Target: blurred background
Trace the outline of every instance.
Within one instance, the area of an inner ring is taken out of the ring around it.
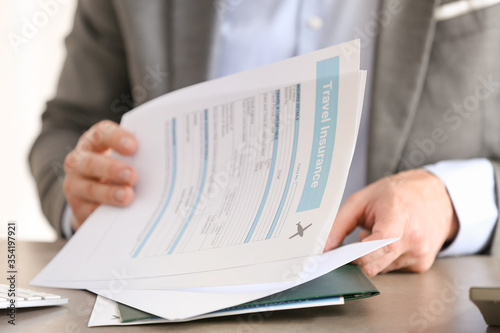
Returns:
[[[41,126],[40,117],[46,101],[53,96],[65,54],[64,38],[70,31],[77,0],[0,0],[0,96],[2,103],[0,115],[0,238],[5,238],[8,221],[17,221],[18,229],[16,238],[22,240],[51,241],[56,240],[56,234],[46,220],[41,211],[35,185],[30,173],[27,159],[30,148]]]

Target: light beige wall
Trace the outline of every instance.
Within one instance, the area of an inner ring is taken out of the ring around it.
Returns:
[[[45,101],[53,95],[65,52],[63,40],[72,27],[73,16],[77,0],[0,0],[0,159],[0,237],[5,237],[8,220],[15,220],[18,224],[18,239],[48,241],[55,240],[55,233],[42,215],[34,183],[30,174],[27,159],[29,149],[40,127],[40,117]]]

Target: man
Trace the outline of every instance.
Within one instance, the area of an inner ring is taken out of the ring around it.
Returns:
[[[500,57],[500,5],[476,8],[467,12],[444,10],[454,2],[436,0],[414,1],[376,1],[218,1],[97,1],[79,2],[73,31],[67,40],[68,53],[56,97],[48,103],[43,118],[43,127],[30,155],[31,170],[36,178],[44,212],[53,225],[61,232],[61,221],[77,229],[100,204],[124,206],[133,202],[133,185],[140,180],[132,167],[109,157],[110,150],[129,156],[140,148],[135,138],[117,125],[120,117],[133,107],[160,95],[210,78],[228,74],[361,36],[365,68],[375,73],[369,86],[359,139],[347,187],[347,194],[353,193],[339,211],[325,249],[337,247],[355,227],[361,226],[360,240],[397,237],[401,240],[356,261],[370,275],[400,269],[421,272],[429,268],[438,254],[463,254],[489,251],[498,214],[495,192],[495,180],[499,176],[500,134],[499,93],[500,69],[496,62]]]

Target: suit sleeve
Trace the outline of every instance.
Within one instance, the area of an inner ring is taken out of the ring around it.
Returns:
[[[42,116],[42,129],[32,147],[29,157],[30,168],[36,182],[43,213],[61,236],[61,221],[66,202],[62,187],[64,176],[63,164],[65,157],[75,146],[81,134],[94,124],[104,119],[119,122],[121,117],[129,108],[120,103],[120,108],[114,107],[123,96],[130,96],[130,87],[124,48],[120,31],[111,2],[103,1],[82,0],[77,5],[73,29],[66,39],[67,54],[60,77],[55,97],[46,104],[46,108]]]

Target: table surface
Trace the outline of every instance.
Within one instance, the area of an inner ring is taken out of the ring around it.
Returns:
[[[371,279],[380,291],[381,295],[371,298],[346,302],[345,305],[271,312],[201,320],[185,323],[113,327],[87,328],[87,323],[95,301],[95,295],[87,291],[43,288],[43,291],[55,293],[69,298],[70,302],[65,306],[17,310],[15,327],[7,323],[6,310],[0,310],[0,331],[31,332],[114,332],[123,331],[130,332],[141,331],[150,332],[167,330],[173,332],[306,332],[446,332],[500,332],[500,328],[488,327],[484,321],[479,311],[469,299],[469,290],[471,286],[500,287],[500,257],[482,256],[470,256],[466,257],[438,259],[432,268],[424,274],[392,273],[377,276]],[[50,260],[64,244],[64,240],[53,243],[43,243],[21,242],[17,244],[18,287],[26,287],[40,291],[39,287],[29,287],[29,282]],[[0,267],[7,276],[7,245],[5,241],[0,241]]]

